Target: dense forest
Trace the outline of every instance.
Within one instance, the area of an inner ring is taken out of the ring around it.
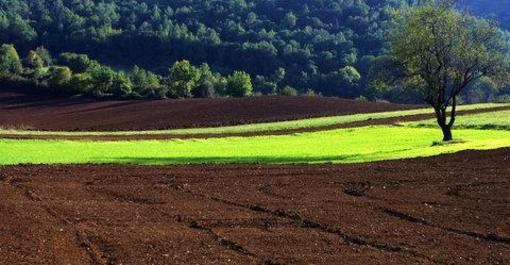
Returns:
[[[13,44],[27,71],[20,71],[19,76],[51,88],[51,75],[67,73],[71,84],[97,83],[85,81],[109,71],[108,85],[123,78],[131,89],[105,88],[90,92],[92,88],[69,88],[74,92],[87,91],[91,94],[122,94],[140,96],[176,97],[264,94],[315,94],[353,98],[361,96],[371,99],[382,98],[394,101],[411,101],[413,95],[403,95],[397,91],[381,92],[375,89],[371,81],[378,67],[385,67],[385,33],[392,9],[409,5],[410,0],[5,0],[0,2],[0,43]],[[75,69],[69,60],[91,60],[93,67]],[[173,80],[177,67],[186,68],[186,82]],[[44,71],[37,70],[28,57],[36,55],[41,58]],[[141,85],[139,79],[134,75],[139,72],[149,81],[150,85]],[[472,101],[485,101],[489,95],[484,95]],[[227,91],[229,87],[233,90],[245,90],[237,93]],[[495,97],[497,93],[491,93],[489,97]],[[208,76],[208,81],[201,77]]]
[[[460,8],[464,9],[471,13],[475,15],[482,16],[490,19],[496,22],[503,28],[510,31],[510,1],[506,0],[459,0],[458,3]]]

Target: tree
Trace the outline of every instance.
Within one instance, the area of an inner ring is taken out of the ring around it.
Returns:
[[[357,70],[357,69],[351,66],[347,66],[337,70],[325,75],[325,79],[328,84],[332,84],[334,86],[334,90],[329,93],[333,95],[338,93],[344,97],[354,97],[359,95],[357,87],[358,82],[361,78],[361,76]]]
[[[295,89],[289,86],[286,86],[282,88],[280,92],[280,95],[285,96],[298,96],[298,91]]]
[[[138,66],[134,66],[132,70],[130,71],[128,75],[133,87],[133,91],[137,94],[145,96],[156,96],[161,88],[159,77],[153,73],[140,68]]]
[[[88,73],[79,73],[73,75],[71,81],[70,79],[70,83],[69,88],[73,90],[72,92],[76,92],[82,94],[92,94],[91,90],[93,89],[91,83],[92,85],[92,78],[90,74]]]
[[[50,70],[50,77],[48,81],[48,85],[49,85],[51,89],[58,92],[57,88],[62,88],[66,86],[70,81],[72,77],[72,72],[69,68],[64,66],[65,67],[52,67]]]
[[[295,14],[291,12],[290,12],[286,14],[283,21],[284,26],[289,28],[291,29],[295,27],[297,22],[297,18]]]
[[[43,67],[44,63],[43,59],[34,51],[30,51],[27,56],[25,62],[26,60],[26,65],[31,68],[36,69]]]
[[[429,1],[421,6],[400,10],[394,14],[393,23],[389,36],[391,48],[390,54],[397,64],[403,68],[404,74],[401,79],[410,88],[419,89],[425,101],[434,108],[438,124],[442,129],[444,141],[449,141],[453,139],[451,129],[455,122],[458,95],[470,84],[483,77],[493,77],[497,78],[508,72],[508,48],[498,28],[485,20],[461,13],[455,10],[451,1]]]
[[[14,46],[9,44],[5,44],[0,47],[0,73],[13,74],[17,75],[21,73],[23,69],[22,66],[20,58]]]
[[[89,75],[90,74],[91,79],[90,81],[92,85],[92,94],[96,96],[102,96],[106,94],[111,91],[116,73],[110,68],[105,66],[98,66],[88,70]]]
[[[251,95],[253,89],[250,75],[245,72],[239,71],[235,71],[233,74],[227,77],[227,81],[226,94],[235,97],[241,97]]]
[[[183,60],[174,63],[170,69],[169,74],[167,78],[167,83],[169,91],[171,97],[180,98],[188,98],[192,96],[192,91],[197,85],[198,80],[200,79],[200,71],[195,67],[187,60]]]
[[[268,80],[263,76],[257,75],[254,80],[253,83],[254,91],[265,95],[271,95],[276,93],[278,88],[278,86],[276,82]]]
[[[124,96],[128,95],[132,93],[132,88],[133,86],[130,80],[127,75],[123,72],[117,72],[119,73],[115,73],[113,79],[111,89],[110,87],[110,92],[114,95],[118,97],[120,96]]]
[[[48,50],[44,47],[40,46],[42,47],[37,47],[35,51],[34,51],[42,61],[43,62],[43,66],[47,67],[52,65],[53,64],[53,60],[52,56]]]
[[[61,53],[59,59],[59,63],[66,66],[70,67],[70,69],[74,72],[81,73],[86,71],[90,68],[92,68],[98,65],[99,64],[95,61],[90,59],[87,55],[83,54],[69,53]]]
[[[218,76],[213,73],[210,67],[207,63],[204,63],[199,66],[200,77],[192,91],[193,97],[200,98],[212,98],[215,94],[215,83],[217,83]]]

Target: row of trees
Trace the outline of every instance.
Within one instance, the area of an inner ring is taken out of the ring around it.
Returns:
[[[54,59],[48,51],[42,47],[29,51],[24,58],[20,57],[14,45],[3,44],[0,48],[0,85],[4,87],[9,86],[40,93],[48,93],[56,95],[72,95],[79,94],[96,97],[120,97],[173,98],[210,97],[228,96],[239,97],[251,95],[253,88],[250,75],[241,71],[235,71],[227,77],[212,71],[206,62],[197,67],[186,60],[177,61],[169,68],[166,75],[162,76],[135,66],[129,71],[115,71],[110,67],[103,65],[83,54],[63,53]]]

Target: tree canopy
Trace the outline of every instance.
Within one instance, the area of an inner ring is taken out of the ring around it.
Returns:
[[[508,52],[509,46],[502,32],[495,26],[488,21],[462,13],[454,9],[450,1],[431,1],[419,7],[400,10],[396,12],[389,36],[391,45],[390,56],[402,70],[403,87],[418,90],[423,99],[434,108],[437,116],[438,123],[443,131],[445,142],[452,139],[451,129],[455,121],[456,107],[459,94],[471,84],[484,77],[488,80],[498,81],[507,78],[510,68]],[[452,113],[447,121],[448,110]]]

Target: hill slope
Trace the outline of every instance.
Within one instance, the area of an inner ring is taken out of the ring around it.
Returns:
[[[88,53],[91,57],[121,68],[137,65],[163,73],[174,60],[188,59],[195,64],[207,62],[216,70],[223,72],[242,70],[249,72],[255,80],[256,88],[262,92],[270,92],[277,86],[289,85],[304,91],[311,88],[326,95],[334,95],[342,97],[356,97],[361,94],[357,82],[363,72],[367,55],[379,55],[383,46],[383,30],[388,20],[389,8],[401,6],[407,0],[363,0],[359,1],[313,0],[282,1],[276,0],[113,0],[109,1],[99,0],[11,0],[0,2],[0,42],[13,43],[25,52],[39,45],[43,45],[55,54],[66,51]],[[346,68],[353,65],[356,69]]]
[[[459,5],[460,5],[473,13],[473,14],[486,17],[493,19],[499,23],[501,27],[505,29],[510,30],[510,1],[506,0],[489,0],[491,1],[483,0],[459,0]]]

